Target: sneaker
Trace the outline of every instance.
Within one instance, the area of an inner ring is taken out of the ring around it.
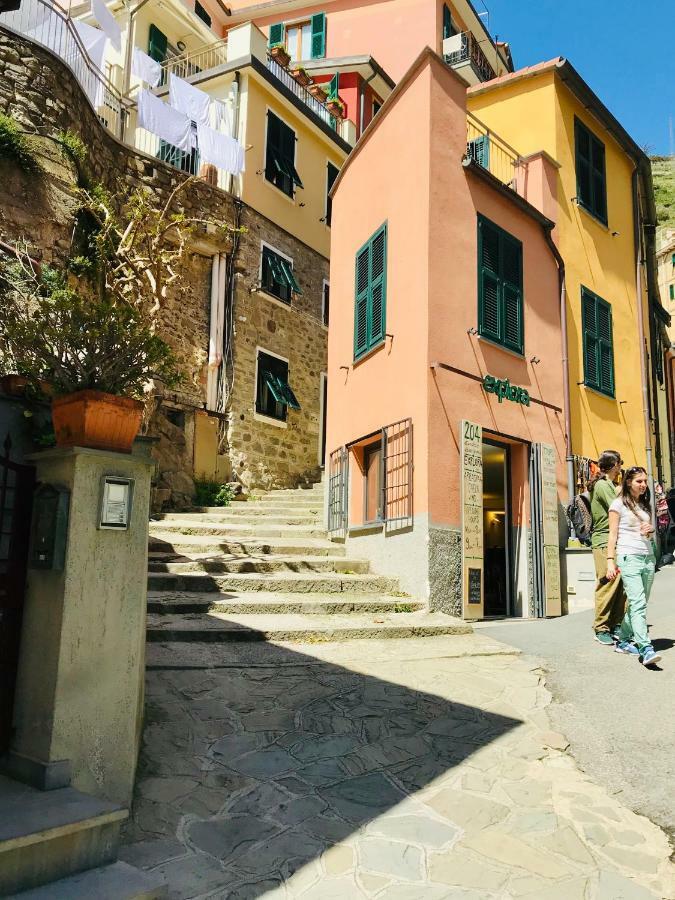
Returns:
[[[614,646],[615,642],[613,638],[608,631],[595,632],[595,640],[603,645],[608,646]]]
[[[628,641],[622,641],[617,644],[615,648],[615,652],[631,655],[639,655],[640,652],[636,646],[632,642]]]
[[[645,666],[653,666],[661,660],[661,656],[654,651],[653,647],[647,645],[640,653],[640,662]]]

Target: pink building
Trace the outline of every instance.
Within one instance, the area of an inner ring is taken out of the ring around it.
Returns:
[[[559,496],[563,496],[565,455],[559,273],[551,232],[553,164],[543,153],[523,160],[466,113],[466,83],[429,47],[418,56],[342,168],[333,193],[328,392],[327,468],[329,484],[329,527],[334,538],[346,540],[350,554],[369,558],[377,571],[398,576],[408,593],[428,600],[432,609],[472,618],[496,615],[560,614],[559,535]]]

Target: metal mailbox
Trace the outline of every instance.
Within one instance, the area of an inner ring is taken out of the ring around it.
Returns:
[[[32,569],[41,569],[59,571],[64,569],[68,531],[68,521],[70,497],[70,491],[65,488],[44,483],[36,490],[34,500],[30,549],[28,566]]]

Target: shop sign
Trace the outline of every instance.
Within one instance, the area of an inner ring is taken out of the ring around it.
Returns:
[[[509,379],[499,379],[488,374],[483,377],[483,386],[486,393],[492,393],[496,395],[500,404],[505,399],[529,407],[530,403],[530,397],[529,392],[525,389],[511,384]]]
[[[482,440],[482,427],[478,424],[463,420],[460,424],[462,535],[462,583],[463,615],[468,618],[483,618],[483,483]]]

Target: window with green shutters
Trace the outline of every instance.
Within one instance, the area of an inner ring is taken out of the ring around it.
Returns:
[[[154,60],[161,63],[166,59],[168,44],[167,36],[154,24],[150,24],[149,28],[148,51],[148,55]]]
[[[524,347],[523,284],[522,243],[486,218],[478,216],[478,314],[480,335],[522,355]]]
[[[386,279],[387,257],[387,225],[385,222],[356,254],[355,271],[355,313],[354,336],[354,358],[357,359],[385,340],[386,324]]]
[[[296,186],[302,188],[303,184],[295,167],[295,147],[296,139],[295,132],[273,113],[268,111],[267,116],[267,131],[265,177],[269,181],[290,197],[294,196]]]
[[[311,15],[311,54],[313,59],[320,58],[324,58],[326,54],[326,16],[324,12]]]
[[[293,24],[288,26],[288,30],[292,32],[297,40],[296,32],[309,27],[309,46],[310,52],[309,56],[313,59],[324,58],[326,54],[326,14],[322,12],[312,15],[308,21]],[[286,24],[281,22],[270,25],[268,42],[269,46],[286,43]],[[294,52],[296,47],[288,48],[293,60],[299,60],[307,58],[307,54]],[[294,42],[289,38],[292,44]]]
[[[443,27],[442,34],[443,40],[452,36],[456,33],[455,29],[452,22],[451,11],[449,7],[444,4],[443,9]]]
[[[285,38],[285,30],[284,23],[277,23],[270,25],[269,34],[269,47],[278,44],[283,43]]]
[[[326,203],[326,209],[325,222],[328,227],[331,227],[332,213],[332,199],[330,196],[330,192],[339,173],[339,168],[329,162],[327,164],[327,180]]]
[[[612,315],[611,305],[584,286],[581,291],[584,364],[584,384],[611,397],[615,395]]]
[[[675,300],[675,285],[671,284],[670,283],[669,290],[669,297],[670,301]]]
[[[293,266],[292,262],[266,245],[262,246],[261,275],[261,288],[286,303],[291,304],[292,293],[301,294],[301,290],[293,273]]]
[[[577,202],[593,215],[606,225],[607,220],[606,174],[605,165],[605,146],[579,119],[575,118],[575,163],[577,183]]]
[[[259,350],[257,356],[256,413],[285,422],[288,408],[299,410],[301,408],[289,382],[289,369],[287,361]]]

